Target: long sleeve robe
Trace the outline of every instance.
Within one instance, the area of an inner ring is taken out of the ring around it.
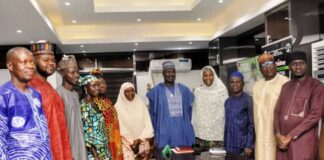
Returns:
[[[51,148],[53,155],[53,160],[71,160],[72,156],[69,137],[66,120],[64,112],[64,102],[57,92],[47,81],[43,80],[36,74],[29,83],[29,84],[41,93],[43,102],[42,107],[45,113],[48,124]]]
[[[273,131],[274,115],[274,111],[276,104],[278,98],[281,90],[282,85],[288,81],[288,78],[278,73],[272,80],[266,81],[263,79],[256,82],[253,88],[253,103],[254,121],[256,138],[255,145],[255,160],[275,160],[276,152],[276,141],[275,136]]]
[[[185,86],[179,83],[178,82],[179,89],[181,93],[182,99],[182,103],[183,115],[180,117],[171,117],[168,105],[167,97],[166,92],[166,87],[164,83],[161,83],[156,86],[149,92],[147,94],[149,101],[149,112],[151,117],[152,125],[153,125],[155,138],[158,148],[164,148],[168,143],[171,147],[184,146],[191,146],[195,140],[195,136],[193,127],[191,123],[192,113],[192,106],[191,106],[194,97],[190,90]]]
[[[313,159],[315,160],[318,154],[318,124],[321,117],[324,104],[324,88],[319,81],[310,77],[306,77],[305,79],[301,80],[295,79],[290,81],[283,86],[280,96],[278,100],[275,112],[275,117],[274,130],[275,134],[288,135],[292,137],[293,139],[289,145],[287,151],[283,152],[278,149],[276,159],[279,160],[296,160]]]
[[[51,154],[49,135],[47,123],[44,113],[41,106],[42,101],[41,96],[36,90],[30,87],[28,88],[29,94],[24,93],[17,89],[10,81],[0,87],[0,159],[3,160],[17,159],[32,160],[41,159],[52,160],[52,152]]]

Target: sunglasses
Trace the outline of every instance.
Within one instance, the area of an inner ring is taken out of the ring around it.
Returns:
[[[261,65],[263,68],[271,66],[271,65],[275,63],[272,61],[267,61],[261,64]]]

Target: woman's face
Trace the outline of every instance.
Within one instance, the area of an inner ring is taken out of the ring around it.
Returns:
[[[87,84],[85,90],[86,88],[87,93],[91,96],[94,97],[99,95],[99,81],[93,81]]]
[[[203,73],[203,81],[206,86],[211,86],[213,84],[214,80],[214,76],[213,72],[209,69],[206,69]]]
[[[132,101],[133,100],[135,96],[135,92],[134,88],[130,87],[128,88],[126,88],[124,92],[124,94],[127,100]]]
[[[99,93],[102,94],[106,94],[107,89],[107,85],[105,79],[103,78],[99,78],[99,84],[100,82],[99,89]]]

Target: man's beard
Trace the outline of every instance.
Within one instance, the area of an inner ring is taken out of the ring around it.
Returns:
[[[296,75],[292,76],[296,79],[299,79],[305,76],[305,73],[300,75]]]

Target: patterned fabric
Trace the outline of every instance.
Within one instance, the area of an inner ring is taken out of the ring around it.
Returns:
[[[137,154],[136,155],[130,146],[133,144],[133,140],[129,138],[125,137],[122,137],[122,143],[124,144],[122,148],[123,150],[124,158],[125,160],[129,160],[144,159],[141,156],[141,154],[146,153],[146,154],[149,153],[150,147],[149,140],[144,139],[140,139],[143,141],[139,144],[139,150]]]
[[[30,87],[29,89],[29,93],[23,93],[14,86],[11,82],[7,82],[2,86],[0,88],[0,159],[24,159],[33,160],[38,159],[45,160],[51,160],[52,156],[50,148],[48,127],[47,126],[47,122],[43,111],[41,107],[41,95],[37,91]]]
[[[224,119],[225,113],[224,104],[226,99],[228,98],[228,94],[226,86],[223,83],[217,76],[213,68],[209,66],[207,66],[202,69],[201,76],[203,80],[203,72],[207,69],[211,70],[214,76],[214,80],[211,86],[208,86],[204,83],[203,86],[196,88],[194,92],[194,97],[192,118],[192,122],[195,132],[196,137],[209,141],[223,141],[224,131],[225,117]]]
[[[79,80],[79,84],[80,86],[84,86],[93,81],[95,81],[99,79],[92,75],[87,75],[83,77],[80,77]]]
[[[172,87],[168,87],[166,86],[165,92],[167,99],[169,110],[170,117],[181,117],[183,116],[182,99],[181,92],[180,92],[178,87],[177,84],[176,85]]]
[[[101,159],[110,159],[111,157],[110,152],[108,146],[108,140],[106,134],[105,120],[103,115],[95,105],[91,103],[86,101],[84,100],[85,99],[81,100],[81,109],[82,119],[84,130],[84,134],[86,146],[87,147],[91,148],[91,145],[95,147],[98,154]],[[89,160],[94,158],[92,153],[88,151],[88,156]]]
[[[112,159],[115,160],[122,160],[123,158],[122,146],[120,133],[118,117],[117,112],[115,108],[112,104],[112,103],[109,98],[105,96],[101,96],[99,97],[94,99],[94,102],[102,113],[105,119],[106,133],[108,137],[109,148],[111,153]]]
[[[209,141],[201,139],[196,137],[196,144],[200,145],[198,146],[205,150],[209,150],[211,148],[223,148],[224,146],[224,142],[220,141]]]
[[[254,135],[255,137],[254,131],[253,112],[252,99],[249,95],[244,92],[238,96],[232,96],[227,99],[225,103],[225,129],[224,142],[226,151],[240,154],[246,148],[254,148]]]
[[[42,107],[45,113],[48,124],[50,139],[51,148],[53,155],[54,160],[63,160],[61,159],[67,160],[72,159],[72,156],[68,131],[67,126],[66,120],[64,112],[64,102],[54,88],[46,81],[42,79],[37,75],[28,83],[40,92],[42,96]]]

